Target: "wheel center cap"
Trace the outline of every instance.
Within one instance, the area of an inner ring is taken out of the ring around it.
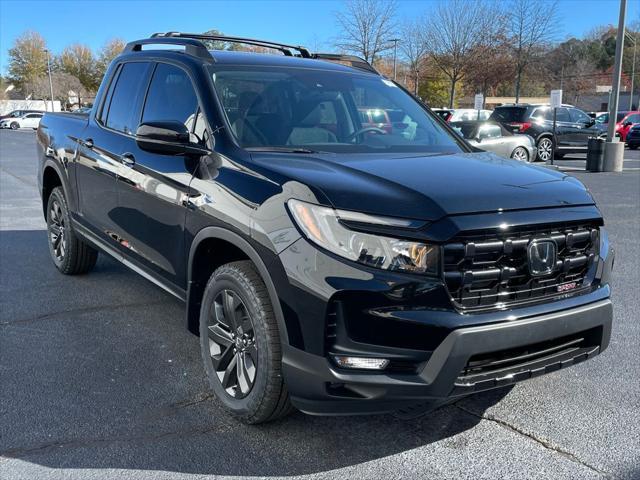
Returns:
[[[243,347],[243,343],[241,338],[240,337],[236,337],[235,342],[235,344],[238,349],[241,349]]]

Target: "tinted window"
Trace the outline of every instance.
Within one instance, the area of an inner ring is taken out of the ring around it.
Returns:
[[[500,122],[520,122],[524,120],[527,109],[526,107],[497,107],[493,112],[489,118]]]
[[[125,63],[121,68],[120,74],[118,77],[116,85],[110,100],[108,111],[106,117],[106,123],[107,127],[129,134],[134,134],[139,124],[140,110],[146,86],[147,71],[149,64],[141,62]]]
[[[640,114],[632,114],[634,115],[630,115],[626,118],[625,122],[639,123],[640,121]]]
[[[585,113],[578,109],[573,108],[569,110],[573,121],[575,122],[582,123],[590,123],[591,121],[591,117],[590,117]]]
[[[373,151],[400,152],[406,151],[417,152],[460,152],[460,146],[450,134],[410,96],[391,82],[374,75],[302,68],[259,67],[222,65],[210,68],[217,93],[227,114],[231,129],[241,146],[254,149],[291,146],[314,146],[314,150],[355,153]],[[370,122],[378,122],[374,131]],[[396,119],[396,123],[390,123],[390,118]]]
[[[176,66],[165,64],[158,64],[156,68],[149,88],[142,118],[142,122],[163,121],[178,121],[185,124],[189,131],[193,131],[197,106],[197,98],[192,84],[186,72]]]
[[[557,111],[556,117],[556,121],[561,122],[571,122],[571,118],[569,114],[569,112],[567,108],[558,108]],[[551,120],[553,120],[553,110],[551,109],[550,108]]]

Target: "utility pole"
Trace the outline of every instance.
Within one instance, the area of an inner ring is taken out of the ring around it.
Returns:
[[[47,55],[47,66],[49,81],[50,91],[51,105],[51,109],[53,113],[54,111],[54,100],[53,91],[52,80],[50,64],[50,53],[48,49],[45,50],[45,51]]]
[[[612,88],[611,101],[609,107],[609,116],[608,131],[604,155],[604,171],[622,171],[623,167],[624,149],[624,142],[618,142],[615,136],[616,120],[619,101],[619,94],[622,66],[622,57],[625,34],[625,20],[627,4],[627,0],[620,0],[620,9],[615,54],[615,61],[612,80]]]
[[[417,98],[418,96],[418,91],[419,75],[419,71],[416,67],[415,72],[415,77],[414,94]]]
[[[399,38],[395,38],[390,40],[394,43],[393,67],[393,78],[395,82],[397,78],[397,44],[400,39]]]
[[[637,36],[637,32],[633,37],[626,31],[626,35],[629,40],[633,39],[634,46],[633,51],[633,56],[632,67],[630,91],[629,108],[630,111],[633,110],[634,85],[635,70],[636,58]]]

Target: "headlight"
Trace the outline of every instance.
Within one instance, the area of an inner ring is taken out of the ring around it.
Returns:
[[[340,256],[362,264],[383,269],[435,275],[439,273],[440,248],[435,245],[358,232],[348,229],[341,223],[340,219],[380,225],[401,227],[409,224],[406,220],[370,216],[362,213],[341,211],[292,199],[287,204],[297,224],[309,239],[319,246]]]

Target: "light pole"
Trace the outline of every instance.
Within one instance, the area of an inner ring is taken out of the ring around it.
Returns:
[[[396,80],[397,76],[397,44],[400,39],[398,38],[390,39],[390,41],[394,43],[394,47],[393,66],[393,75],[394,81]]]
[[[624,142],[617,142],[615,135],[616,120],[619,101],[619,93],[622,65],[622,55],[624,43],[625,20],[627,4],[627,0],[620,0],[619,24],[617,34],[615,54],[615,61],[612,79],[612,89],[611,100],[609,106],[609,120],[607,138],[605,146],[603,171],[622,171],[623,167],[624,147]]]
[[[630,111],[633,110],[634,83],[635,71],[636,56],[637,38],[637,33],[633,37],[628,31],[625,34],[628,40],[633,40],[634,47],[633,52],[633,56],[632,67],[630,91],[629,108]]]
[[[50,53],[48,49],[44,49],[47,55],[47,69],[48,73],[50,90],[51,106],[52,112],[54,112],[54,100],[53,91],[52,80],[50,64]]]

